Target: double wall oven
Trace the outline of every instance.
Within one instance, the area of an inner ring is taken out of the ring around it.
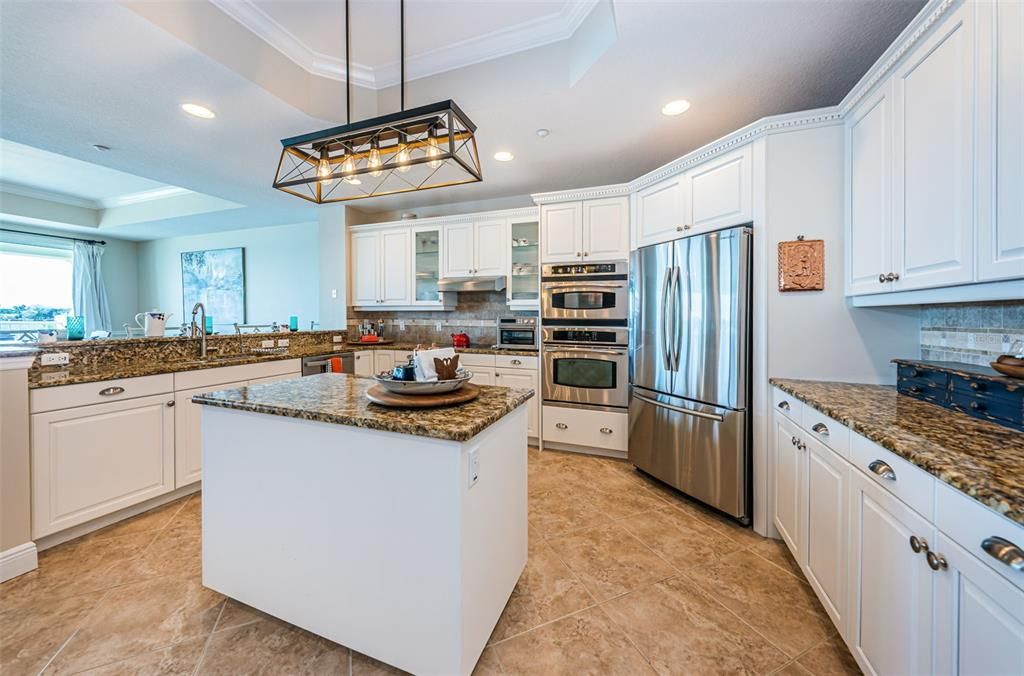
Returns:
[[[627,326],[629,297],[627,263],[622,262],[544,265],[542,271],[543,400],[548,404],[604,408],[608,407],[626,409],[629,404],[628,371],[628,331]]]

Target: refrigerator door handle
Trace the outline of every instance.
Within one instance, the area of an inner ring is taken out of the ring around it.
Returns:
[[[672,328],[671,328],[673,340],[672,356],[673,362],[672,370],[678,372],[680,364],[681,336],[681,303],[680,286],[681,268],[676,265],[673,269],[672,300]]]
[[[660,319],[662,344],[662,354],[665,370],[669,371],[673,370],[672,353],[671,347],[669,342],[670,336],[667,305],[671,301],[670,286],[672,275],[672,268],[666,267],[662,284],[661,307],[661,315]]]
[[[634,392],[632,396],[636,399],[652,405],[683,414],[695,417],[713,420],[717,422],[724,422],[724,417],[720,415],[708,413],[700,411],[696,411],[668,404],[637,394]]]

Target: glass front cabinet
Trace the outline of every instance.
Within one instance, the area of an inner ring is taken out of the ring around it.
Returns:
[[[510,220],[508,231],[510,239],[510,262],[507,297],[510,308],[517,309],[536,309],[539,305],[540,267],[539,262],[539,221],[535,218],[528,217],[518,220]]]
[[[441,249],[440,245],[441,231],[439,227],[414,229],[414,290],[414,303],[419,304],[438,304],[441,299],[438,288],[441,266]]]

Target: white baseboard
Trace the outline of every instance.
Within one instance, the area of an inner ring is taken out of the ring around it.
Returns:
[[[30,541],[7,550],[0,552],[0,582],[4,582],[13,578],[34,570],[38,567],[37,548],[34,542]]]
[[[570,444],[551,442],[544,442],[541,450],[553,450],[571,452],[586,455],[592,455],[623,460],[629,459],[627,452]]]

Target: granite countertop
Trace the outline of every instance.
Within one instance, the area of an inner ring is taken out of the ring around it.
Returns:
[[[485,347],[454,348],[457,354],[482,354],[516,356],[539,356],[539,349],[511,349],[489,346]],[[345,347],[354,351],[379,349],[380,350],[408,351],[410,352],[416,348],[418,344],[410,342],[395,342],[386,344],[364,343],[346,343]],[[438,345],[438,348],[452,347],[449,345]],[[425,348],[430,346],[421,343]]]
[[[534,393],[529,390],[479,385],[481,393],[477,399],[460,405],[429,409],[409,409],[389,408],[372,403],[366,398],[366,391],[377,383],[372,379],[340,374],[321,374],[303,378],[206,393],[194,396],[192,401],[204,405],[398,433],[454,441],[468,441],[527,401]]]
[[[895,388],[888,386],[781,379],[773,379],[769,382],[801,401],[911,462],[939,479],[1014,521],[1024,524],[1024,433],[926,402],[898,394]]]
[[[39,350],[33,346],[9,345],[0,346],[0,359],[6,358],[25,357],[35,355]]]

